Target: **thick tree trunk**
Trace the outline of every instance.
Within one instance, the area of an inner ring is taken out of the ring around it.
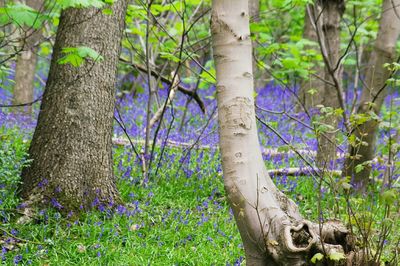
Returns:
[[[15,82],[13,94],[13,104],[21,104],[33,102],[34,81],[37,58],[38,43],[40,39],[41,35],[41,29],[26,28],[25,26],[21,35],[21,39],[22,52],[17,56],[17,60],[15,74]],[[38,11],[42,8],[43,2],[42,0],[26,0],[26,5]],[[28,114],[32,112],[32,105],[28,105],[20,108],[14,108],[15,111],[22,111]]]
[[[251,44],[249,26],[248,1],[236,0],[214,0],[212,6],[212,18],[211,27],[213,38],[213,47],[217,78],[217,93],[220,146],[225,187],[230,205],[233,211],[245,249],[247,265],[310,265],[310,258],[317,252],[321,252],[323,243],[324,249],[328,254],[334,251],[343,252],[344,243],[338,241],[339,237],[345,243],[347,237],[347,230],[339,224],[325,224],[320,234],[318,226],[302,218],[296,205],[281,192],[276,187],[268,175],[262,157],[258,139],[253,92],[253,82],[251,52]]]
[[[56,205],[61,204],[64,210],[76,210],[89,208],[99,204],[113,204],[120,200],[113,173],[112,148],[113,113],[114,109],[116,74],[127,1],[123,0],[117,0],[111,7],[113,11],[112,15],[104,15],[101,10],[94,8],[75,9],[71,8],[63,11],[61,15],[48,79],[37,124],[29,151],[30,157],[33,161],[29,167],[24,169],[22,173],[23,184],[21,193],[28,203],[50,202]],[[101,61],[87,60],[81,67],[74,67],[69,64],[62,65],[56,62],[65,55],[60,51],[65,47],[77,47],[84,46],[94,49],[105,59]]]
[[[326,107],[330,107],[336,109],[340,107],[338,97],[342,97],[342,95],[338,95],[338,91],[334,85],[334,76],[340,84],[342,80],[339,62],[340,52],[340,21],[344,11],[344,0],[319,0],[322,23],[322,29],[320,37],[320,41],[325,47],[327,57],[325,63],[325,72],[324,77],[325,81],[324,89],[321,96],[322,98],[321,104]],[[338,123],[338,117],[332,113],[332,114],[324,113],[321,123],[328,126],[327,130],[318,136],[318,141],[317,164],[321,169],[332,168],[336,157],[336,134]],[[313,17],[317,18],[320,13],[315,12]]]
[[[299,92],[299,98],[301,102],[302,107],[306,108],[307,110],[316,106],[322,104],[322,94],[324,87],[324,71],[323,67],[316,62],[310,70],[310,74],[307,80],[302,80],[300,85]],[[316,45],[318,44],[318,39],[317,35],[316,30],[313,25],[317,23],[312,11],[313,7],[309,4],[306,8],[305,14],[303,38],[315,42]],[[305,49],[314,49],[319,51],[318,46],[307,46]],[[318,78],[311,74],[315,74],[321,78]],[[302,111],[302,108],[298,108],[299,111]],[[315,20],[312,23],[311,19]]]
[[[400,34],[400,19],[397,14],[400,14],[400,0],[384,0],[382,8],[382,13],[377,38],[368,65],[365,76],[365,85],[363,89],[357,113],[361,115],[371,112],[378,116],[384,99],[387,95],[388,91],[384,84],[390,75],[390,71],[383,65],[395,61],[395,49],[397,40]],[[359,140],[355,146],[349,146],[349,155],[346,160],[343,172],[345,176],[354,177],[354,181],[358,190],[364,190],[368,183],[371,170],[371,164],[367,163],[373,159],[375,146],[376,135],[379,123],[372,116],[368,121],[357,126],[354,131],[354,135]],[[364,165],[364,169],[357,173],[354,168],[360,164]]]

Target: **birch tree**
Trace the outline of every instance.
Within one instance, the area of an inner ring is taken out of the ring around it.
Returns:
[[[278,190],[267,173],[262,157],[257,132],[253,91],[252,58],[252,49],[249,26],[248,1],[238,0],[213,0],[211,26],[213,41],[213,48],[217,78],[217,93],[220,146],[225,189],[244,245],[247,265],[310,265],[310,259],[315,253],[322,252],[326,254],[350,252],[346,241],[349,236],[346,228],[337,222],[327,223],[323,227],[307,220],[302,217],[295,203]]]
[[[354,177],[356,188],[363,191],[368,183],[371,170],[371,161],[374,157],[374,153],[377,129],[380,124],[376,118],[379,114],[384,100],[388,93],[387,85],[385,84],[392,72],[384,64],[391,63],[395,61],[395,52],[396,44],[400,34],[400,0],[383,0],[382,11],[378,32],[373,51],[370,56],[365,75],[365,80],[359,106],[355,117],[355,121],[360,121],[366,118],[367,121],[356,124],[353,135],[356,141],[349,146],[349,154],[346,159],[343,173],[346,176]],[[356,171],[356,167],[360,167],[360,171]]]

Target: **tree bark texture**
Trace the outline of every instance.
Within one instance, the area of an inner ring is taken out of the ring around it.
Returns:
[[[258,23],[260,18],[260,0],[249,0],[249,13],[250,21],[254,23]],[[261,74],[258,70],[257,62],[256,58],[257,54],[256,53],[256,49],[253,49],[253,57],[252,62],[254,77],[254,83],[256,87],[256,88],[260,88],[265,85],[262,79],[260,78]],[[256,41],[253,41],[252,44],[253,47],[256,47],[257,43]]]
[[[33,102],[34,81],[38,47],[41,36],[41,28],[38,29],[23,27],[21,37],[22,52],[17,57],[15,76],[15,83],[13,93],[13,104],[21,104]],[[43,5],[43,0],[26,0],[24,4],[38,11],[40,11]],[[22,111],[28,114],[32,113],[32,108],[31,104],[26,106],[13,108],[18,112]]]
[[[299,92],[299,97],[302,106],[307,110],[316,106],[322,104],[322,94],[324,90],[324,68],[317,63],[309,70],[310,74],[307,80],[302,80],[300,85]],[[312,5],[308,4],[305,11],[304,27],[303,38],[312,41],[317,45],[318,43],[318,37],[315,29],[313,23],[315,26],[316,22],[310,20],[315,18],[312,13]],[[319,51],[319,48],[315,46],[306,46],[305,49],[314,49]],[[312,75],[314,74],[320,77],[320,79]],[[316,91],[313,93],[309,93],[310,90]],[[298,111],[303,111],[300,107]]]
[[[338,236],[344,241],[347,236],[347,230],[339,224],[324,225],[323,230],[319,231],[318,226],[302,218],[296,205],[275,187],[267,172],[262,157],[257,132],[253,91],[252,58],[252,50],[249,26],[248,1],[236,0],[214,0],[212,4],[212,11],[211,26],[213,41],[213,48],[217,78],[217,94],[220,147],[225,188],[243,243],[246,255],[246,265],[309,265],[311,256],[320,250],[322,242],[327,253],[344,250]]]
[[[396,43],[400,34],[400,0],[385,0],[383,3],[378,35],[366,69],[364,85],[357,114],[362,115],[374,114],[374,116],[379,115],[384,99],[389,94],[385,84],[391,73],[383,64],[395,62],[395,53]],[[353,177],[357,190],[364,190],[368,183],[371,170],[371,164],[367,163],[373,159],[375,146],[376,136],[379,124],[377,120],[371,117],[368,121],[356,126],[353,133],[359,141],[355,146],[349,146],[349,155],[345,162],[344,171],[344,175]],[[364,167],[360,172],[356,173],[355,166],[363,163]]]
[[[112,150],[112,138],[117,64],[120,51],[120,43],[124,27],[124,23],[127,1],[123,0],[118,0],[111,7],[113,11],[112,15],[103,14],[102,10],[94,8],[84,8],[80,9],[70,8],[62,11],[54,48],[49,75],[42,102],[37,126],[29,150],[30,157],[33,161],[29,167],[24,169],[22,173],[23,184],[21,193],[27,203],[31,202],[35,203],[44,202],[58,203],[66,210],[72,210],[87,209],[99,204],[111,204],[119,201],[119,194],[116,187],[113,171]],[[64,56],[61,48],[85,46],[93,49],[103,56],[104,60],[86,60],[82,66],[74,67],[69,64],[60,65],[57,61]]]
[[[340,107],[338,97],[342,97],[342,95],[338,95],[338,91],[334,84],[334,75],[340,84],[342,82],[341,73],[341,68],[339,63],[340,53],[340,22],[345,8],[343,0],[318,0],[319,10],[320,11],[314,12],[314,18],[318,19],[319,16],[322,23],[316,22],[318,28],[320,24],[322,28],[320,39],[320,44],[325,47],[327,57],[325,63],[324,78],[326,82],[321,97],[321,104],[326,107],[330,107],[336,109]],[[338,118],[333,114],[322,114],[322,118],[321,123],[329,126],[328,130],[318,136],[318,149],[316,161],[318,166],[323,169],[332,168],[336,157],[336,134],[338,123]]]
[[[259,21],[260,2],[260,0],[249,0],[249,14],[251,21]]]

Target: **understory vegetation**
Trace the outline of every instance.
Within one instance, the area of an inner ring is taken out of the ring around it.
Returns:
[[[0,6],[0,265],[238,265],[395,266],[400,265],[400,41],[400,0],[289,0],[285,1],[233,0],[55,0],[5,0]]]
[[[6,111],[1,112],[0,141],[0,214],[2,223],[0,228],[1,258],[3,264],[40,265],[238,265],[245,262],[243,249],[233,216],[228,206],[224,190],[217,142],[216,121],[208,121],[200,114],[192,116],[184,130],[193,134],[182,134],[176,129],[182,114],[179,110],[179,102],[184,103],[185,97],[178,97],[173,129],[169,133],[170,141],[165,146],[161,140],[156,144],[152,173],[149,180],[142,180],[141,164],[118,123],[115,123],[114,170],[118,180],[118,187],[125,205],[103,206],[93,202],[94,210],[83,214],[80,218],[53,201],[52,208],[38,209],[29,223],[19,225],[18,220],[21,216],[21,201],[18,196],[19,175],[22,167],[27,164],[27,150],[35,120]],[[359,237],[361,242],[366,241],[376,250],[383,246],[382,261],[390,261],[398,248],[400,225],[398,218],[399,204],[395,195],[388,194],[379,196],[383,172],[378,160],[374,168],[374,181],[367,196],[348,197],[352,191],[346,188],[340,176],[327,177],[328,182],[322,183],[312,175],[286,175],[284,171],[294,167],[305,167],[305,163],[287,149],[281,148],[279,154],[269,154],[265,152],[264,158],[268,169],[281,169],[283,173],[272,177],[278,187],[298,204],[302,213],[311,219],[323,221],[335,218],[345,220]],[[119,113],[137,151],[141,150],[140,142],[135,141],[142,130],[137,109],[127,106],[139,106],[145,96],[139,94],[138,98],[125,98],[119,101]],[[303,130],[292,129],[297,124],[276,115],[273,120],[269,117],[271,127],[282,125],[279,131],[294,144],[313,147],[312,133],[305,134]],[[278,105],[270,99],[286,95],[279,87],[269,86],[257,98],[259,106],[269,106],[279,110]],[[259,125],[261,142],[266,150],[285,146],[273,131]],[[387,152],[384,136],[387,132],[382,128],[380,132],[381,138],[378,149],[381,156]],[[389,117],[391,99],[388,99],[383,117]],[[197,146],[178,146],[179,143],[193,143],[197,141]],[[168,128],[161,130],[160,139],[164,138],[168,132]],[[1,90],[2,98],[6,98],[6,92]],[[168,110],[167,120],[173,118]],[[395,94],[395,102],[398,109],[398,98]],[[193,112],[199,107],[192,105]],[[213,112],[211,103],[208,112]],[[287,125],[287,132],[281,129]],[[204,128],[202,132],[193,129]],[[383,234],[384,243],[380,243]],[[275,96],[267,98],[267,94]],[[161,151],[163,155],[159,162]]]

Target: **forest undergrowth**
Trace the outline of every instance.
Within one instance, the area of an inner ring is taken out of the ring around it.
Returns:
[[[149,180],[143,180],[140,161],[130,145],[114,145],[114,170],[118,180],[118,186],[124,204],[106,206],[93,202],[93,210],[79,218],[54,201],[52,209],[39,209],[29,222],[24,224],[16,223],[22,215],[21,201],[18,196],[19,175],[22,167],[27,164],[27,149],[36,122],[34,117],[15,116],[10,110],[0,110],[0,231],[1,260],[4,265],[234,265],[244,264],[244,253],[239,234],[225,196],[219,155],[215,105],[212,90],[201,92],[206,101],[207,113],[203,115],[194,103],[189,104],[190,119],[181,121],[186,97],[176,97],[173,110],[168,108],[158,136]],[[357,228],[361,227],[379,244],[379,231],[383,228],[389,228],[391,233],[385,238],[383,260],[390,259],[394,252],[398,252],[400,225],[399,220],[389,220],[384,218],[386,212],[399,213],[399,200],[391,202],[388,210],[384,208],[392,198],[379,196],[383,169],[378,159],[374,166],[374,181],[368,194],[350,198],[351,190],[339,187],[342,178],[335,176],[327,178],[328,182],[321,185],[314,176],[280,174],[273,177],[275,183],[297,203],[305,216],[322,222],[335,217],[353,225],[357,236]],[[289,146],[312,151],[316,149],[315,137],[297,120],[309,123],[305,114],[295,113],[293,108],[292,114],[298,119],[294,120],[275,114],[260,112],[259,117],[264,120],[273,128],[279,129],[279,136],[260,125],[260,141],[265,149],[277,148],[281,153],[264,157],[268,169],[287,169],[293,167],[302,167],[307,165],[294,154],[286,153]],[[137,151],[141,151],[140,140],[144,130],[142,108],[136,107],[145,101],[145,94],[134,97],[126,95],[117,101],[116,119],[122,121]],[[258,92],[257,105],[272,110],[281,110],[293,101],[290,92],[270,85]],[[385,129],[381,129],[378,152],[382,156],[386,152]],[[127,139],[126,132],[115,122],[115,138]],[[176,147],[165,145],[167,138],[175,143],[198,143],[195,147],[188,146]],[[0,98],[5,101],[11,100],[8,92],[0,89]],[[396,108],[400,105],[398,96],[394,95]],[[387,105],[382,116],[387,116],[390,111]],[[343,139],[341,146],[344,150],[347,145]],[[353,217],[349,216],[349,212],[358,213]],[[282,138],[291,144],[285,145]],[[347,208],[350,201],[352,209]],[[339,159],[338,168],[342,165]],[[179,130],[181,122],[183,130]]]

